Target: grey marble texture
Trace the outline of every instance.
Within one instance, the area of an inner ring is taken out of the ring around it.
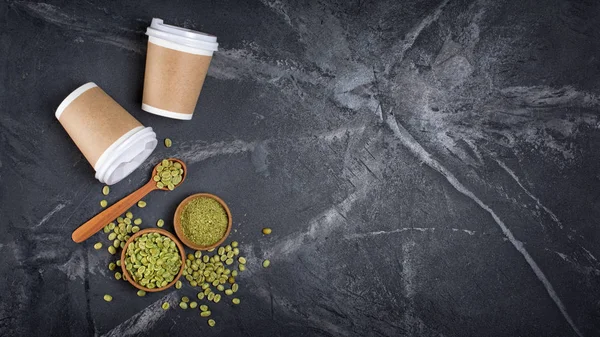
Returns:
[[[0,10],[0,336],[537,336],[600,336],[600,230],[600,119],[600,4],[596,1],[471,0],[371,1],[85,1],[36,2],[4,0]],[[114,280],[107,269],[110,254],[91,248],[101,234],[79,245],[70,240],[71,231],[99,211],[102,185],[93,178],[93,171],[52,114],[59,103],[71,90],[88,81],[96,82],[144,124],[153,127],[160,138],[173,138],[174,148],[159,147],[146,164],[112,189],[108,202],[114,202],[147,181],[153,163],[167,155],[186,160],[190,172],[185,184],[171,193],[155,192],[147,198],[149,208],[133,210],[149,226],[159,218],[171,219],[178,202],[191,193],[210,192],[221,196],[231,207],[235,226],[230,238],[240,242],[250,267],[240,278],[242,304],[235,307],[224,301],[213,307],[217,326],[210,329],[197,312],[159,309],[162,302],[196,294],[190,286],[138,298],[130,284]],[[148,114],[140,110],[146,43],[144,32],[152,17],[219,36],[220,49],[214,58],[193,121],[181,122]],[[264,238],[260,228],[273,227],[273,235]],[[270,269],[259,267],[263,258],[273,261]],[[115,298],[108,304],[101,299],[106,292]]]

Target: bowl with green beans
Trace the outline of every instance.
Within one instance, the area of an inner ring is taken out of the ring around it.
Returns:
[[[149,228],[137,232],[125,243],[121,255],[121,264],[124,278],[135,287],[146,292],[158,292],[166,289],[174,285],[181,276],[185,267],[185,251],[183,246],[179,240],[171,233],[165,230],[157,228]]]

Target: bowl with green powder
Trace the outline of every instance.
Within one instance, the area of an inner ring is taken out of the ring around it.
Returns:
[[[123,272],[123,277],[138,289],[148,292],[156,292],[164,290],[174,285],[181,276],[185,267],[185,251],[183,246],[173,234],[165,230],[156,228],[149,228],[137,232],[126,242],[123,248],[121,256],[121,264]]]
[[[216,247],[223,243],[229,234],[232,226],[232,219],[230,211],[228,207],[223,200],[214,195],[206,193],[202,193],[192,195],[182,201],[177,208],[174,218],[174,227],[177,235],[182,242],[187,246],[196,250],[208,250]]]

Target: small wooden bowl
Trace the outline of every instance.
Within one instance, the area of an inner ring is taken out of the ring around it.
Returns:
[[[181,276],[184,270],[185,266],[185,257],[186,257],[184,248],[180,241],[171,233],[165,230],[157,228],[147,228],[139,231],[130,237],[130,238],[125,244],[121,254],[121,266],[123,277],[127,279],[127,281],[135,287],[141,290],[148,292],[157,292],[162,291],[174,285]],[[179,272],[172,282],[163,287],[150,289],[139,284],[133,280],[130,276],[129,272],[126,268],[125,263],[126,252],[129,244],[133,242],[136,238],[147,233],[158,233],[168,237],[175,242],[180,253],[182,264]]]
[[[231,213],[229,208],[223,200],[216,196],[212,194],[206,193],[198,193],[190,196],[183,200],[178,206],[175,213],[174,218],[174,225],[175,231],[181,242],[190,248],[197,250],[209,250],[213,248],[217,247],[223,243],[226,239],[230,233],[232,225],[232,218]],[[181,224],[181,214],[186,205],[191,201],[195,199],[200,197],[204,197],[211,198],[218,202],[225,210],[228,218],[228,223],[226,231],[223,237],[219,241],[212,245],[208,246],[200,246],[194,243],[186,237],[183,231]]]

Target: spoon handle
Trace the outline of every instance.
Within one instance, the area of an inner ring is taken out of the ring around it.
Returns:
[[[89,238],[119,216],[124,213],[150,192],[157,189],[156,183],[152,180],[146,184],[95,216],[76,229],[72,234],[72,240],[77,243],[80,243]]]

